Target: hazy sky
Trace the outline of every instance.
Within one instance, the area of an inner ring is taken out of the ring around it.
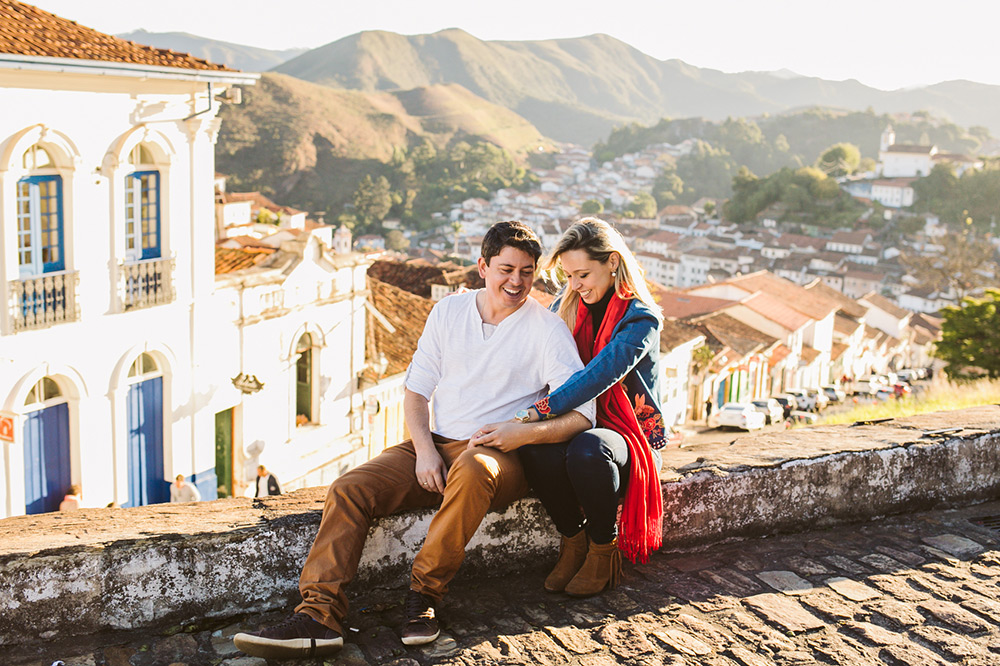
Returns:
[[[531,40],[582,36],[602,32],[613,36],[658,59],[678,58],[692,65],[729,71],[790,69],[799,73],[833,80],[854,79],[885,90],[961,78],[1000,85],[1000,55],[994,34],[1000,22],[1000,2],[989,0],[840,0],[836,2],[809,0],[607,0],[603,2],[531,0],[268,0],[173,0],[141,4],[131,0],[35,0],[34,5],[105,32],[119,33],[141,28],[154,32],[181,31],[215,39],[273,49],[319,46],[363,30],[379,29],[418,35],[456,26],[483,40]]]

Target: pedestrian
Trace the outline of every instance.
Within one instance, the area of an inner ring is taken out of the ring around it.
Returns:
[[[71,484],[67,493],[61,502],[59,507],[59,511],[63,512],[76,510],[80,508],[80,504],[82,491],[81,486],[77,484]]]
[[[267,470],[263,464],[257,466],[257,478],[255,494],[254,496],[257,497],[272,495],[278,495],[282,492],[277,478]]]
[[[170,487],[170,502],[175,503],[194,502],[201,501],[201,496],[196,486],[186,481],[183,474],[178,474]]]
[[[705,401],[705,420],[707,425],[710,417],[714,406],[711,397]]]

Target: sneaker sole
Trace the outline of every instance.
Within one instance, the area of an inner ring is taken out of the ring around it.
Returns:
[[[440,636],[440,630],[432,635],[420,636],[405,636],[401,637],[401,640],[404,645],[412,646],[417,645],[424,645],[434,641]]]
[[[335,639],[310,639],[306,638],[278,640],[265,638],[251,634],[239,633],[234,636],[233,640],[236,647],[248,655],[266,658],[286,658],[320,656],[326,656],[337,652],[343,647],[343,638],[339,637]]]

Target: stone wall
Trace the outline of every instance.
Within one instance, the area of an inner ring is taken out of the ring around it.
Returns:
[[[223,618],[290,605],[296,597],[298,573],[318,525],[325,489],[314,488],[260,500],[232,499],[184,505],[163,505],[0,519],[0,575],[6,593],[0,596],[0,645],[28,644],[117,630],[158,629],[208,617]],[[1000,497],[1000,407],[990,406],[956,412],[921,416],[876,425],[823,427],[759,435],[730,446],[725,443],[670,451],[664,456],[665,548],[807,528],[817,524],[859,521],[890,513],[979,502]],[[530,498],[488,516],[470,546],[462,576],[516,571],[550,557],[557,538],[538,502]],[[409,562],[421,544],[432,512],[419,510],[378,521],[371,532],[358,575],[360,585],[406,586]]]

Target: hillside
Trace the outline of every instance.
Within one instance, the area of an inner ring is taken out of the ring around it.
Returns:
[[[312,50],[278,66],[276,71],[328,86],[366,91],[408,89],[443,83],[457,83],[486,99],[515,111],[553,139],[592,144],[615,126],[634,121],[650,124],[663,117],[703,117],[710,120],[778,113],[792,109],[819,106],[884,113],[909,112],[924,109],[965,126],[983,125],[1000,135],[1000,87],[956,80],[914,90],[881,91],[852,80],[838,82],[783,73],[747,72],[732,74],[694,67],[678,60],[659,61],[606,34],[570,39],[514,42],[481,40],[454,28],[428,35],[406,36],[384,31],[362,32]]]
[[[231,176],[234,187],[260,190],[282,202],[302,208],[336,214],[347,203],[364,175],[376,173],[402,151],[428,142],[438,150],[459,141],[477,139],[491,143],[518,157],[549,145],[537,129],[511,111],[485,101],[456,84],[438,85],[392,93],[337,90],[278,74],[265,73],[257,85],[245,88],[243,105],[222,107],[223,122],[216,151],[218,170]]]
[[[120,38],[159,48],[164,48],[185,53],[236,69],[249,72],[260,72],[268,70],[309,50],[302,48],[282,50],[272,50],[215,40],[181,32],[154,33],[139,29],[128,33],[118,34]]]

